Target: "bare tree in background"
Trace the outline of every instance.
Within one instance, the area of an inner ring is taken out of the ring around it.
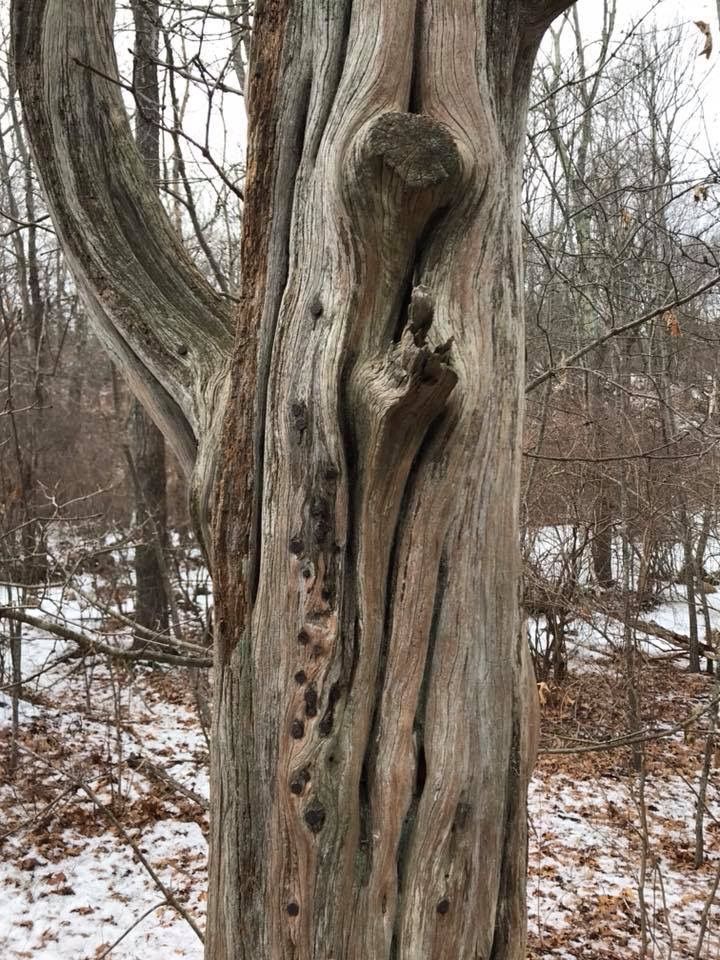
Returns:
[[[547,522],[565,528],[568,551],[575,542],[604,547],[590,552],[592,566],[575,563],[572,577],[532,587],[528,594],[532,606],[554,593],[552,616],[572,620],[572,601],[594,581],[613,616],[624,616],[623,584],[603,575],[614,567],[633,587],[632,609],[652,605],[678,581],[687,601],[691,669],[700,665],[697,607],[703,604],[704,555],[716,472],[716,347],[718,252],[716,175],[711,158],[702,156],[696,107],[702,98],[700,75],[693,77],[697,35],[693,25],[660,31],[642,18],[621,34],[612,31],[615,4],[607,3],[602,41],[585,49],[577,17],[567,15],[537,70],[528,154],[525,223],[529,255],[528,389],[530,400],[526,439],[529,464],[525,490],[527,524],[538,532]],[[632,569],[622,570],[625,545]],[[543,570],[553,569],[547,552],[543,553]],[[532,555],[534,537],[526,536],[527,554]],[[710,620],[704,613],[706,637],[710,635]]]
[[[167,549],[167,509],[165,441],[162,433],[137,399],[133,399],[129,417],[129,448],[132,461],[130,482],[135,494],[135,516],[142,533],[135,547],[135,619],[140,626],[161,633],[167,632],[169,598],[165,596],[164,579],[158,552]],[[158,76],[158,63],[160,24],[159,4],[148,0],[131,0],[135,34],[135,47],[133,65],[133,87],[136,99],[135,130],[138,148],[144,163],[148,182],[157,186],[160,179],[160,94]]]

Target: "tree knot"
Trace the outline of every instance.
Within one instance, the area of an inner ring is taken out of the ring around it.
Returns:
[[[459,149],[449,129],[442,123],[428,116],[396,112],[386,112],[372,122],[366,135],[362,151],[368,161],[377,160],[393,171],[407,190],[422,191],[440,188],[452,188],[458,185],[462,174],[462,163]]]

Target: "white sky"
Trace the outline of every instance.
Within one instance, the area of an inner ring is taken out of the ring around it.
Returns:
[[[617,0],[617,16],[611,49],[621,44],[624,35],[632,25],[641,22],[643,31],[651,29],[654,24],[662,31],[681,27],[680,47],[673,55],[674,63],[667,64],[671,75],[680,75],[684,88],[679,99],[689,102],[680,130],[685,143],[678,143],[678,150],[687,152],[686,163],[693,164],[693,158],[706,168],[705,157],[720,158],[720,0]],[[578,0],[577,6],[586,49],[586,63],[591,70],[593,42],[599,40],[603,21],[604,0]],[[704,44],[704,37],[693,21],[704,21],[710,25],[714,48],[709,59],[699,56]],[[572,57],[573,41],[568,34],[568,54]],[[678,72],[678,59],[681,68]]]
[[[623,21],[636,19],[655,6],[655,15],[658,22],[663,24],[699,20],[711,23],[717,38],[718,16],[717,0],[660,0],[659,4],[656,0],[618,0],[618,20]],[[602,18],[603,0],[577,0],[582,19],[590,25],[594,21],[599,24]]]

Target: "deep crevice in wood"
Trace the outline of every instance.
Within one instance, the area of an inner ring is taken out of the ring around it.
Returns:
[[[340,644],[340,680],[347,689],[353,688],[359,653],[357,612],[358,608],[354,577],[346,576],[342,585],[338,629]],[[348,395],[348,385],[355,358],[349,352],[338,378],[337,410],[338,414],[338,430],[344,462],[343,478],[348,491],[356,489],[359,483],[357,453],[353,440],[353,435],[350,399]],[[350,572],[356,568],[357,554],[356,514],[352,502],[349,502],[345,519],[346,524],[344,554],[345,569]]]
[[[525,824],[518,824],[519,814],[524,817],[524,798],[527,787],[521,783],[526,774],[522,769],[522,725],[525,718],[519,715],[520,705],[518,697],[513,696],[512,732],[506,783],[506,805],[503,832],[503,846],[500,862],[501,866],[497,899],[498,907],[495,922],[493,942],[489,960],[503,960],[508,954],[509,946],[517,935],[517,924],[523,920],[515,914],[516,902],[512,892],[522,880],[518,875],[519,863],[525,861],[517,857],[518,844],[526,845],[527,841],[518,833],[519,827],[525,828]]]
[[[333,0],[333,14],[340,17],[340,23],[337,29],[340,35],[338,47],[334,62],[334,69],[326,69],[326,77],[329,81],[328,87],[320,105],[317,122],[307,152],[307,158],[310,166],[314,168],[325,131],[328,119],[332,114],[335,104],[335,98],[344,69],[347,52],[352,12],[352,0]],[[314,18],[318,13],[321,17],[326,16],[325,6],[327,0],[319,1],[314,7],[311,16],[312,23],[311,32],[317,30],[317,24]]]
[[[370,766],[372,749],[368,748],[363,759],[359,783],[358,796],[359,825],[358,846],[356,861],[356,883],[360,886],[365,886],[372,869],[373,853],[372,812],[370,798]]]
[[[416,746],[416,752],[417,756],[415,782],[413,792],[413,800],[418,801],[422,798],[427,778],[427,767],[424,742],[418,734]]]
[[[420,88],[420,70],[421,58],[419,54],[422,40],[422,22],[424,7],[422,0],[416,0],[413,36],[413,65],[409,88],[409,96],[407,108],[408,113],[419,115],[422,111]]]
[[[415,783],[410,805],[407,811],[402,827],[397,850],[397,872],[398,904],[394,920],[393,941],[396,951],[400,935],[399,927],[402,919],[402,898],[404,891],[408,855],[415,826],[418,807],[427,781],[428,772],[427,759],[425,751],[425,714],[429,687],[433,664],[440,614],[447,587],[449,573],[447,557],[444,549],[440,557],[437,573],[431,625],[428,637],[425,661],[413,726],[413,735],[415,740],[416,760]],[[418,789],[421,780],[422,789]],[[391,956],[395,955],[391,947]],[[422,773],[420,767],[422,761]]]
[[[392,622],[398,574],[398,551],[416,478],[427,463],[427,453],[436,435],[437,425],[437,420],[429,425],[410,468],[401,497],[389,557],[383,629],[375,689],[382,692],[386,683],[387,660],[392,634]],[[378,695],[374,706],[362,769],[364,774],[361,783],[361,804],[366,804],[362,811],[363,837],[369,851],[368,873],[372,862],[372,828],[373,816],[382,821],[383,811],[373,810],[369,802],[370,792],[377,755],[377,741],[381,717],[382,697]],[[415,781],[411,805],[406,818],[406,825],[410,828],[417,805],[422,794],[426,777],[425,756],[422,729],[415,729],[416,742]],[[409,837],[409,832],[400,841],[398,848],[398,890],[400,886],[402,851]],[[426,678],[428,659],[426,659],[424,678]],[[426,656],[431,657],[430,644]],[[444,593],[444,585],[439,592]]]

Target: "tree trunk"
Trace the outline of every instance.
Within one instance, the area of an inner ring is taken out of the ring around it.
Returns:
[[[678,495],[680,520],[681,540],[683,548],[684,566],[684,581],[688,609],[689,627],[689,671],[693,673],[699,673],[701,669],[699,633],[697,611],[695,555],[693,547],[693,535],[688,512],[685,491],[681,489]]]
[[[519,960],[525,956],[526,787],[534,754],[536,696],[521,619],[518,515],[523,364],[520,184],[530,70],[543,29],[568,0],[266,0],[256,8],[248,90],[251,119],[239,310],[234,354],[228,347],[227,306],[191,269],[131,150],[109,41],[112,0],[14,0],[15,59],[28,125],[55,222],[96,325],[193,476],[194,517],[206,538],[212,517],[216,622],[210,878],[206,948],[207,960],[384,960]]]
[[[135,518],[141,530],[141,539],[135,547],[135,620],[139,626],[161,633],[168,630],[168,599],[165,595],[164,577],[158,558],[158,545],[161,550],[167,549],[167,508],[165,440],[138,400],[134,399],[131,406],[128,435],[130,452],[139,489],[135,490],[135,485],[130,477],[130,489],[135,491]],[[133,73],[133,85],[136,98],[135,132],[138,146],[150,179],[158,184],[160,175],[160,112],[158,74],[159,4],[148,0],[132,0],[135,31],[135,55]]]
[[[132,476],[128,480],[135,497],[135,520],[140,529],[141,540],[136,543],[134,561],[136,589],[134,620],[140,626],[162,634],[168,630],[168,599],[165,594],[164,579],[158,556],[158,546],[164,551],[167,547],[166,462],[164,437],[136,399],[132,401],[129,419],[129,447],[134,468],[133,473],[139,489],[135,489]],[[141,636],[138,641],[146,647],[148,641]]]
[[[206,955],[210,960],[246,958],[521,958],[525,950],[526,787],[531,763],[528,718],[535,699],[519,612],[518,516],[523,345],[519,194],[527,88],[537,34],[519,22],[520,4],[466,3],[397,3],[264,3],[256,22],[240,321],[216,524],[217,625],[210,882]],[[257,495],[251,516],[247,504],[247,476],[255,474]],[[249,348],[260,318],[259,351]]]
[[[590,545],[593,563],[593,570],[597,585],[605,590],[610,589],[614,584],[612,564],[613,531],[611,510],[604,486],[609,481],[600,479],[601,490],[599,496],[599,501],[596,505],[600,513],[599,517],[595,519],[593,526],[593,534]]]

